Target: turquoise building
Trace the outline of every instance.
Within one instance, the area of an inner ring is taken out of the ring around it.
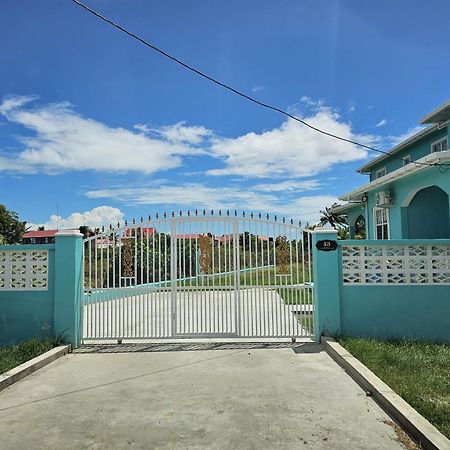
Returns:
[[[366,239],[437,239],[450,238],[449,198],[450,188],[450,157],[449,144],[450,100],[424,117],[420,123],[428,126],[391,149],[387,154],[383,154],[358,169],[358,173],[370,175],[369,182],[338,198],[346,203],[335,207],[331,211],[347,214],[350,231],[350,239],[355,238],[355,228],[363,224],[366,231]]]

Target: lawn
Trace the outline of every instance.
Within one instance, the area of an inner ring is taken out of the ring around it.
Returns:
[[[450,439],[450,345],[407,341],[380,341],[371,339],[341,338],[337,340],[342,345],[379,377],[446,436]]]
[[[52,338],[44,339],[32,338],[18,345],[0,347],[0,374],[4,373],[17,366],[33,358],[42,354],[58,345],[57,338]]]

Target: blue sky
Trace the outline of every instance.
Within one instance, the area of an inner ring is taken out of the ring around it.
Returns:
[[[332,203],[337,196],[367,181],[354,170],[375,155],[319,135],[275,113],[260,108],[226,92],[178,66],[103,23],[68,0],[25,1],[0,3],[0,201],[31,223],[54,227],[57,202],[61,226],[98,225],[166,210],[226,208],[276,213],[312,222],[318,218],[318,210]],[[327,130],[386,149],[416,130],[420,117],[449,99],[448,21],[450,5],[446,0],[381,2],[341,1],[203,1],[85,0],[88,5],[183,60],[263,101],[286,109]]]

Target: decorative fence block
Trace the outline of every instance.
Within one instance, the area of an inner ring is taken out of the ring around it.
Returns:
[[[353,285],[408,284],[450,284],[450,245],[406,245],[358,245],[342,246],[342,263],[343,283]]]
[[[48,250],[0,250],[0,290],[48,290]]]

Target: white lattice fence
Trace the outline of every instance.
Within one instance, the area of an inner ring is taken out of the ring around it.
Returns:
[[[450,284],[450,245],[415,245],[356,245],[342,246],[342,265],[343,283],[348,285],[413,284]]]
[[[0,290],[48,290],[48,250],[0,250]]]

